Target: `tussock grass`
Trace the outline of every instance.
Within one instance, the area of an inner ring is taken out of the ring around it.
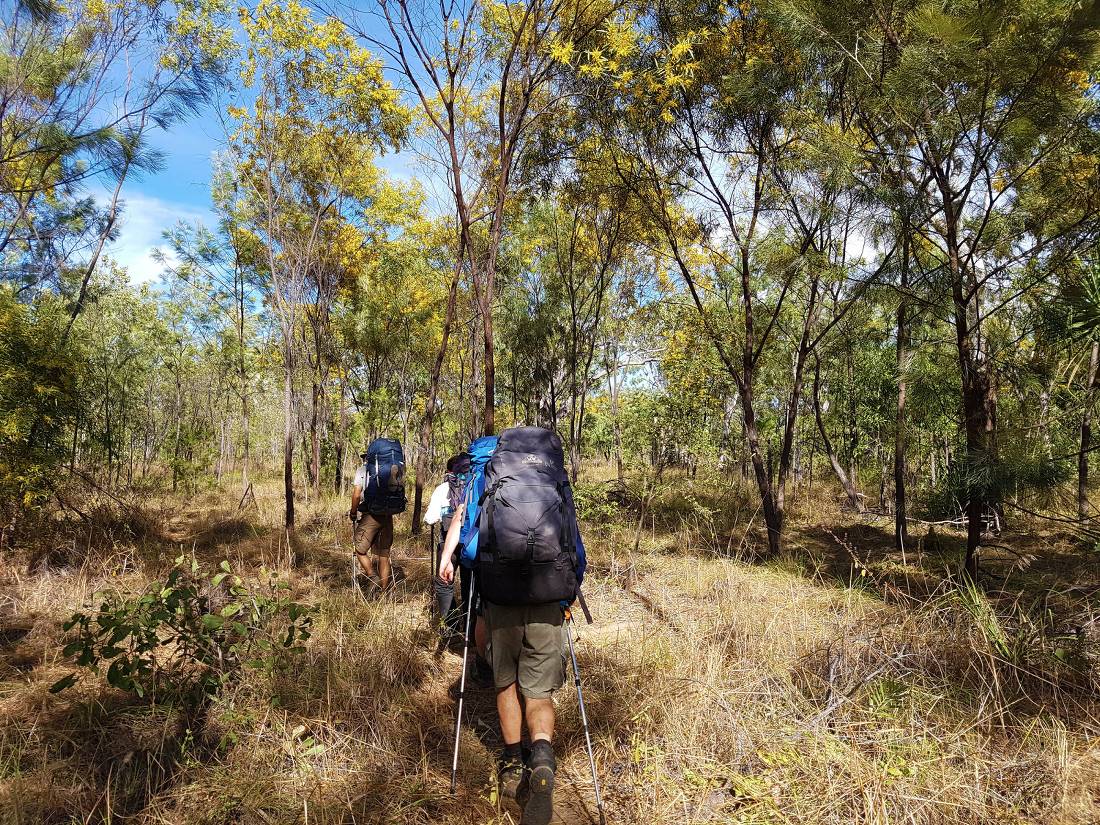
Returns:
[[[1100,765],[1091,590],[1068,592],[1040,604],[1019,595],[1031,582],[1025,571],[973,593],[943,578],[940,554],[919,547],[906,559],[895,558],[883,528],[849,522],[832,500],[794,502],[789,550],[783,558],[765,558],[746,491],[700,480],[681,501],[661,487],[647,501],[653,517],[640,519],[642,502],[591,503],[602,515],[584,530],[592,563],[585,589],[598,623],[587,627],[577,614],[577,645],[600,777],[611,823],[1090,823],[1096,821]],[[139,503],[147,529],[57,528],[43,538],[85,548],[32,570],[31,556],[50,547],[24,547],[0,574],[0,823],[506,823],[518,821],[518,809],[495,799],[491,783],[498,738],[491,690],[470,692],[457,798],[447,793],[458,655],[439,648],[429,626],[425,540],[399,533],[393,559],[408,575],[389,597],[365,602],[351,587],[344,502],[303,502],[299,529],[289,537],[279,525],[278,486],[258,486],[256,504],[238,513],[233,494],[205,491],[189,501],[150,496]],[[152,706],[110,690],[94,677],[57,697],[47,687],[71,667],[60,659],[63,619],[103,588],[137,591],[181,554],[230,562],[237,570],[275,569],[297,598],[318,606],[313,638],[289,672],[251,671],[220,694],[197,724],[172,707]],[[558,698],[559,822],[594,822],[594,797],[575,696],[569,684]]]

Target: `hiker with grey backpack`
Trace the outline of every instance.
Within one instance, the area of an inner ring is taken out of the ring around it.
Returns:
[[[439,574],[444,581],[453,581],[456,550],[460,564],[474,572],[471,599],[479,599],[492,668],[504,746],[497,772],[501,795],[523,802],[522,825],[546,825],[552,820],[556,762],[552,744],[555,720],[553,694],[564,685],[563,630],[569,607],[578,598],[586,564],[560,438],[544,428],[520,427],[506,430],[498,438],[486,437],[472,444],[469,452],[491,440],[495,442],[481,467],[473,462],[464,503],[455,514],[444,546]],[[457,763],[466,656],[464,651],[452,776],[452,787]],[[578,677],[577,684],[587,740],[588,732]],[[523,747],[523,722],[527,723],[528,747]],[[468,651],[470,635],[470,611],[466,621]],[[602,817],[602,804],[597,791],[597,802]]]
[[[402,446],[397,440],[377,437],[359,457],[364,461],[354,476],[349,516],[353,526],[354,553],[367,580],[383,592],[388,590],[392,582],[390,557],[393,540],[394,516],[406,510],[405,475],[405,462]],[[375,569],[377,559],[377,578]]]

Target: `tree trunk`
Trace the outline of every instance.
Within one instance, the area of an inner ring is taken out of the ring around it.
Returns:
[[[909,360],[909,324],[905,294],[908,289],[909,239],[907,230],[903,240],[901,282],[902,295],[897,312],[896,366],[898,375],[898,391],[895,428],[894,461],[895,545],[897,552],[905,553],[908,540],[907,524],[906,477],[907,420],[906,411],[907,389],[907,375]]]
[[[483,355],[484,405],[482,420],[482,431],[484,435],[493,435],[495,431],[495,350],[493,336],[493,325],[492,304],[496,255],[490,250],[490,262],[483,276],[482,325],[484,350]],[[499,244],[500,241],[498,237],[494,243]]]
[[[344,464],[347,439],[346,381],[341,376],[340,381],[339,410],[339,425],[335,440],[335,468],[333,480],[333,491],[338,497],[344,493],[343,485],[344,481]]]
[[[110,384],[109,373],[105,373],[105,394],[104,399],[105,427],[105,438],[107,461],[106,486],[109,490],[111,486],[112,464],[112,436],[111,421],[110,398]]]
[[[814,411],[817,428],[822,440],[822,445],[831,465],[847,496],[850,503],[856,511],[862,513],[864,509],[862,500],[857,491],[850,476],[845,472],[842,463],[839,459],[827,434],[823,420],[820,401],[820,361],[815,358],[815,366],[813,390]]]
[[[320,436],[319,431],[320,390],[316,376],[312,382],[311,401],[310,436],[309,447],[308,480],[315,497],[319,495]]]
[[[283,410],[284,415],[283,450],[283,468],[285,507],[285,524],[287,528],[293,528],[295,521],[294,507],[293,468],[294,430],[292,418],[292,382],[291,367],[289,362],[285,365]]]
[[[803,327],[793,366],[792,379],[792,388],[787,407],[781,443],[779,471],[778,498],[778,507],[781,513],[785,508],[787,480],[791,469],[793,450],[801,399],[806,361],[812,345],[811,335],[816,323],[817,315],[817,299],[820,277],[816,267],[812,278]]]
[[[766,464],[760,444],[758,429],[753,403],[753,393],[747,381],[743,381],[739,389],[742,401],[742,414],[750,456],[761,499],[762,510],[767,530],[769,553],[775,555],[781,551],[781,542],[783,513],[777,506],[770,477],[770,468]]]
[[[1088,492],[1089,453],[1091,446],[1091,421],[1095,400],[1097,370],[1100,359],[1100,342],[1094,341],[1092,345],[1087,379],[1085,403],[1081,425],[1080,449],[1078,456],[1078,517],[1083,520],[1087,518],[1089,509]]]
[[[175,432],[173,448],[172,475],[172,490],[174,494],[177,491],[178,481],[178,466],[181,429],[182,401],[182,391],[179,370],[179,365],[177,363],[175,377],[176,400],[175,407]]]
[[[241,400],[242,408],[242,438],[243,444],[242,473],[242,488],[246,491],[249,484],[250,458],[250,413],[247,392],[242,392]]]
[[[423,493],[428,474],[434,416],[436,409],[443,363],[445,359],[450,335],[454,323],[458,285],[462,270],[463,250],[457,256],[449,291],[445,316],[440,345],[434,360],[429,389],[419,433],[419,444],[416,459],[414,497],[411,531],[413,535],[419,535],[421,528],[421,515],[423,507]]]
[[[623,452],[621,428],[619,412],[619,387],[617,373],[613,375],[609,369],[609,390],[617,474],[617,482],[620,488],[624,486],[625,482]]]

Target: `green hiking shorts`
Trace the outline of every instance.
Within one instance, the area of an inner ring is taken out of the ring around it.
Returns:
[[[483,616],[489,631],[489,652],[496,690],[502,690],[516,682],[522,696],[533,699],[547,699],[564,684],[565,673],[563,651],[563,612],[558,603],[526,606],[502,606],[485,602]]]

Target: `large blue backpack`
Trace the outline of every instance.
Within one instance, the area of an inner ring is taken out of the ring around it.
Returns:
[[[504,431],[482,475],[477,520],[478,545],[476,555],[479,587],[486,601],[502,605],[529,605],[559,602],[571,603],[578,595],[585,568],[584,547],[580,537],[573,498],[565,468],[562,442],[555,433],[540,427],[515,427]]]
[[[485,487],[484,473],[487,465],[496,449],[499,440],[497,436],[483,436],[473,441],[468,449],[469,461],[464,491],[465,512],[460,534],[460,547],[459,554],[460,562],[464,567],[473,568],[477,557],[479,536],[477,519],[479,503]]]
[[[391,515],[403,512],[406,508],[405,475],[405,459],[401,443],[393,439],[379,438],[371,442],[367,449],[364,461],[366,473],[366,479],[360,506],[361,510],[372,515]]]

